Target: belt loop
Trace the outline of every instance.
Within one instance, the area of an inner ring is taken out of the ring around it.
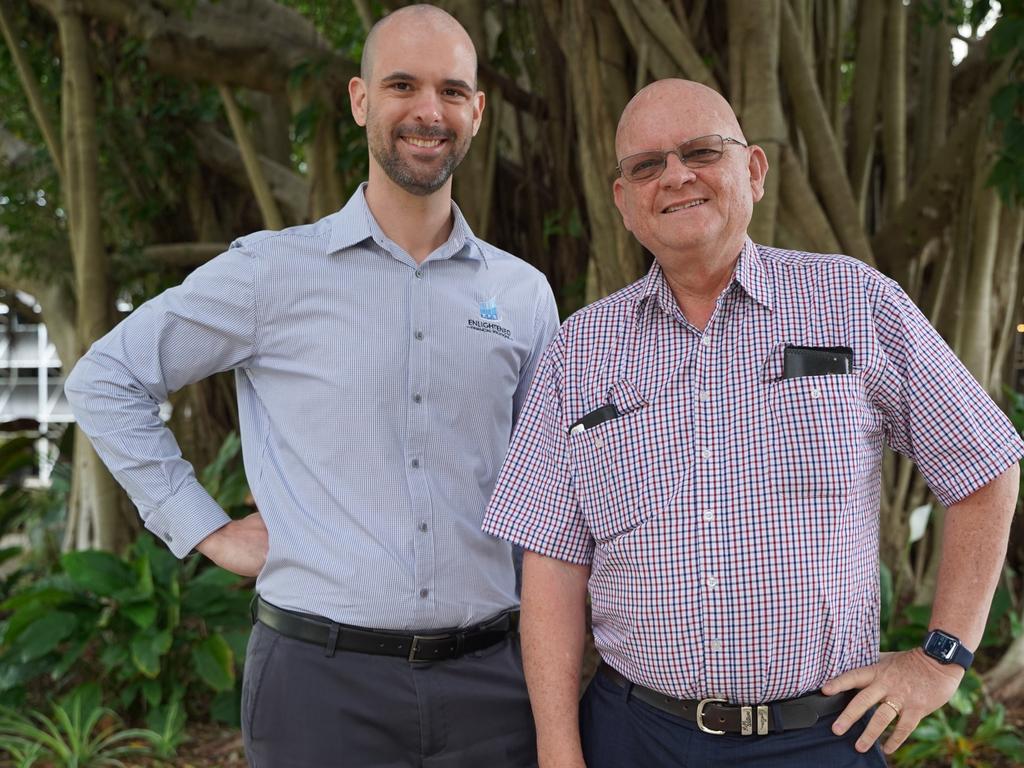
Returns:
[[[258,593],[254,592],[253,596],[250,602],[250,612],[251,622],[254,626],[257,621],[258,605],[259,597]]]
[[[339,624],[335,623],[331,623],[328,638],[325,648],[324,655],[329,658],[334,656],[336,650],[339,632]]]
[[[633,683],[627,679],[625,679],[625,685],[623,691],[624,702],[628,704],[634,687]]]

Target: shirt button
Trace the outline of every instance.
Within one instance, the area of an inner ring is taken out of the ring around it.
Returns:
[[[712,639],[709,644],[711,651],[716,652],[721,651],[723,646],[722,641],[718,639]]]
[[[718,585],[718,580],[716,576],[712,575],[707,577],[706,582],[706,586],[710,589],[715,589]]]
[[[421,522],[419,525],[419,530],[422,532],[427,532],[428,530],[428,526],[426,522]]]
[[[421,269],[417,269],[414,273],[416,278],[422,278],[423,274],[422,270]]]
[[[714,512],[711,510],[706,510],[703,514],[703,520],[706,522],[710,522],[714,520]]]
[[[415,331],[414,336],[416,340],[421,340],[424,338],[424,334],[422,330],[419,330]]]
[[[820,389],[816,387],[813,387],[810,391],[811,396],[814,398],[820,398],[821,394]]]
[[[421,394],[417,393],[415,394],[414,394],[412,398],[413,402],[418,404],[422,401],[422,397]]]
[[[413,458],[410,463],[412,468],[417,468],[421,465],[419,459]]]
[[[706,460],[711,458],[712,453],[710,449],[706,448],[701,450],[701,457]]]
[[[429,593],[428,589],[424,588],[419,591],[419,594],[420,598],[424,598],[428,597]]]
[[[699,398],[701,402],[708,402],[710,399],[710,392],[705,390],[700,393]]]
[[[164,537],[166,542],[171,542],[173,541],[173,537],[171,533],[169,532],[165,532]]]
[[[702,346],[707,347],[711,346],[711,340],[709,335],[703,335],[700,342]]]

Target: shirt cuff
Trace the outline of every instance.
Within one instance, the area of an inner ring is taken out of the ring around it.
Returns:
[[[208,536],[228,523],[231,519],[198,482],[194,480],[181,488],[145,517],[145,527],[164,542],[176,557],[183,558]]]

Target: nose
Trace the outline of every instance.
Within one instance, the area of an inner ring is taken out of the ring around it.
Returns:
[[[422,124],[431,125],[440,122],[441,118],[441,104],[437,93],[430,89],[424,88],[419,93],[413,107],[413,116],[416,121]]]
[[[678,187],[696,178],[696,175],[693,170],[683,163],[678,154],[674,152],[670,152],[666,158],[666,166],[659,180],[660,185],[667,188],[673,188]]]

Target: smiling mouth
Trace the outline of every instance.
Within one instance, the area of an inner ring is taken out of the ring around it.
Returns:
[[[411,136],[405,136],[403,139],[414,146],[422,148],[437,148],[446,141],[444,139],[430,138],[422,138]]]
[[[694,208],[704,204],[708,200],[704,199],[697,199],[684,204],[670,206],[663,209],[662,213],[673,213],[682,210]]]

